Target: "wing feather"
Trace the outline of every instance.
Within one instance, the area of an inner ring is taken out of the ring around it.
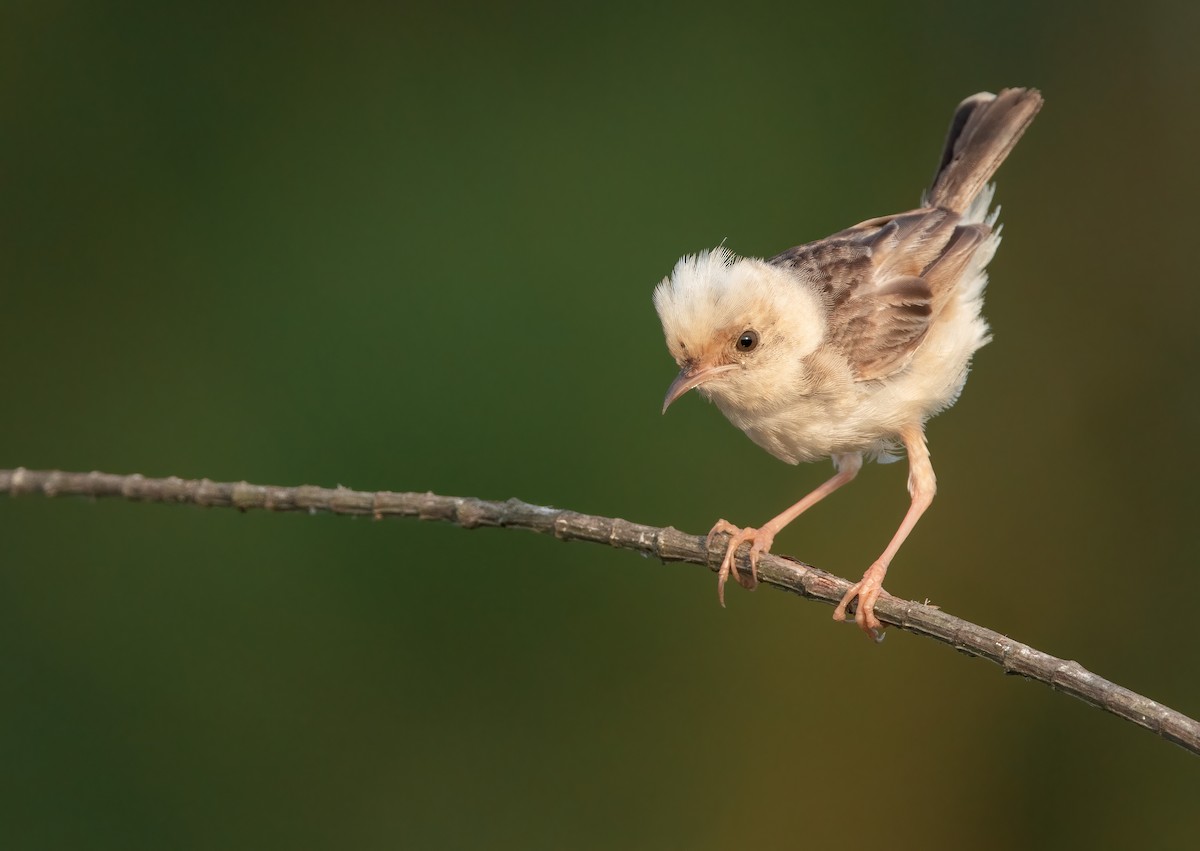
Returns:
[[[844,353],[857,381],[880,380],[904,368],[924,339],[932,321],[951,293],[977,248],[991,230],[984,224],[960,225],[957,213],[942,209],[924,209],[868,221],[826,239],[790,249],[768,261],[795,270],[821,293],[828,307],[827,339]]]

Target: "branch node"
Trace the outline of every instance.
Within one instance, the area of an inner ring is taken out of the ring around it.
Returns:
[[[261,488],[244,481],[233,483],[231,495],[231,504],[242,512],[261,505]]]
[[[59,495],[63,477],[61,472],[55,470],[47,478],[42,487],[42,491],[48,498],[53,498]]]
[[[456,501],[457,505],[456,516],[459,525],[467,529],[474,529],[483,524],[486,514],[476,500],[468,499],[461,499]]]
[[[141,488],[144,481],[144,476],[135,473],[124,478],[121,487],[121,493],[126,499],[135,500],[140,500],[141,496]],[[96,471],[94,471],[90,474],[98,479],[102,474]]]
[[[197,504],[203,507],[213,507],[222,504],[220,489],[209,478],[202,478],[195,492],[195,500]]]
[[[15,497],[24,493],[24,487],[28,472],[26,468],[22,467],[18,467],[13,470],[9,476],[8,488],[10,496]]]
[[[426,492],[418,497],[418,508],[417,515],[419,519],[424,520],[454,521],[454,509],[452,503],[448,505],[442,498],[431,492]]]

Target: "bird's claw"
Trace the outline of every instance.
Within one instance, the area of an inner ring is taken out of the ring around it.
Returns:
[[[761,554],[769,551],[774,535],[766,530],[749,527],[738,527],[721,518],[714,526],[706,538],[706,547],[711,549],[714,537],[720,534],[730,535],[718,573],[718,597],[720,604],[724,607],[724,586],[730,575],[744,588],[751,591],[758,585],[757,566],[758,560]],[[744,542],[751,542],[749,557],[752,572],[750,577],[743,577],[736,566],[736,552]]]
[[[854,615],[854,619],[859,628],[877,643],[883,640],[883,626],[874,613],[875,603],[883,592],[882,584],[888,566],[876,561],[864,574],[863,579],[850,587],[834,610],[833,619],[839,621],[845,621],[847,607],[857,596],[858,602]]]

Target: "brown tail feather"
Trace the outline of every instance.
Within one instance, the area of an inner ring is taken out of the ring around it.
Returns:
[[[1005,159],[1039,110],[1044,100],[1036,89],[1012,88],[1002,90],[999,94],[981,93],[969,97],[960,104],[953,117],[940,163],[927,198],[928,205],[963,213]]]

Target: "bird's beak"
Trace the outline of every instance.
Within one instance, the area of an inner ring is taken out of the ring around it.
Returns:
[[[664,414],[669,406],[681,396],[690,390],[722,373],[737,368],[737,364],[725,364],[698,368],[693,365],[685,365],[681,370],[668,389],[664,402],[662,410]]]

